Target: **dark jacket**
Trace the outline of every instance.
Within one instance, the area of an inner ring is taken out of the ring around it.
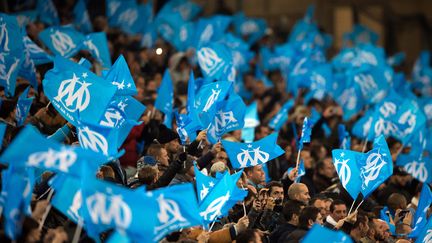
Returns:
[[[271,233],[270,238],[270,242],[278,242],[279,238],[284,234],[289,234],[293,232],[293,231],[297,229],[297,226],[293,225],[289,223],[285,223],[280,225]]]
[[[308,230],[303,228],[298,228],[292,232],[288,234],[283,234],[279,239],[278,243],[297,243],[301,241],[305,236],[307,234]]]

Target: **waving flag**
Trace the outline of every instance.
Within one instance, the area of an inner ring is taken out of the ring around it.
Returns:
[[[429,173],[432,173],[432,161],[430,157],[417,156],[406,154],[399,154],[396,161],[396,165],[401,166],[410,174],[415,178],[423,183],[431,183],[432,181],[432,175]]]
[[[398,66],[402,64],[406,58],[406,54],[403,52],[399,52],[394,55],[386,59],[388,65],[393,66]]]
[[[31,105],[33,101],[34,97],[27,98],[27,97],[29,90],[30,87],[27,87],[19,97],[17,104],[15,115],[15,119],[17,124],[17,126],[22,126],[24,123],[30,110]]]
[[[370,29],[365,26],[360,24],[357,24],[353,26],[353,31],[344,35],[344,40],[347,41],[351,41],[353,45],[364,44],[376,44],[379,38],[378,34],[374,32]]]
[[[215,82],[203,85],[198,92],[195,97],[195,109],[199,112],[199,116],[204,127],[207,127],[211,122],[214,116],[217,111],[217,105],[222,101],[223,101],[230,91],[232,83],[227,81],[218,81],[220,82]]]
[[[61,26],[59,27],[51,27],[46,29],[39,33],[39,38],[55,55],[59,55],[68,58],[74,56],[82,48],[83,42],[85,39],[84,35],[77,31],[71,26]]]
[[[52,25],[55,26],[60,24],[60,21],[57,10],[52,0],[37,0],[37,10],[39,14],[39,20],[44,23],[48,25]]]
[[[233,168],[242,168],[254,166],[265,163],[273,159],[278,157],[284,153],[284,150],[276,143],[278,134],[274,133],[262,139],[252,143],[241,143],[233,142],[222,140],[222,144],[224,147],[230,159]]]
[[[19,69],[18,76],[19,76],[27,80],[30,84],[36,91],[38,88],[38,79],[37,81],[36,73],[35,64],[31,58],[31,56],[29,50],[25,49],[24,50],[24,56],[23,61]]]
[[[0,149],[2,148],[3,140],[6,130],[7,126],[5,123],[0,123]]]
[[[288,113],[290,109],[294,106],[294,100],[291,99],[285,103],[284,104],[275,116],[271,119],[269,123],[269,127],[278,132],[287,121],[288,119]]]
[[[203,73],[204,77],[213,80],[220,80],[229,69],[231,69],[233,60],[231,52],[228,47],[221,43],[213,43],[213,42],[201,47],[197,52],[198,63]]]
[[[115,128],[101,126],[83,123],[77,124],[77,132],[80,145],[84,148],[91,150],[95,152],[101,153],[106,156],[112,158],[117,158],[121,156],[125,151],[118,152],[118,148],[122,145],[118,143],[119,130]]]
[[[147,5],[137,4],[136,1],[126,0],[128,1],[107,1],[108,7],[109,8],[108,13],[108,19],[109,25],[113,27],[117,27],[121,29],[125,32],[129,34],[136,34],[143,30],[144,26],[147,21],[143,20],[149,12],[145,10]]]
[[[432,218],[429,218],[426,225],[423,228],[422,233],[420,233],[419,237],[417,237],[416,243],[427,243],[431,241],[432,239]]]
[[[26,166],[40,168],[52,171],[70,174],[74,176],[81,176],[81,168],[86,162],[90,165],[92,169],[96,170],[98,166],[102,163],[106,162],[106,158],[97,154],[75,146],[72,147],[63,145],[52,140],[50,140],[41,135],[33,126],[26,126],[12,142],[0,157],[0,161],[10,163],[17,167],[22,167]],[[29,141],[34,141],[34,146],[26,146]]]
[[[254,102],[253,103],[246,107],[245,117],[244,126],[242,130],[242,139],[246,142],[252,142],[254,139],[255,134],[254,136],[255,127],[257,127],[260,123],[259,116],[258,118],[257,104],[258,103]]]
[[[123,113],[124,113],[126,119],[131,120],[138,121],[141,117],[146,108],[141,102],[130,96],[114,96],[109,106],[113,108],[118,109]]]
[[[117,91],[116,94],[121,95],[135,95],[137,92],[135,84],[125,59],[124,58],[121,54],[108,72],[105,76],[105,79],[113,85],[117,87]]]
[[[368,196],[389,177],[393,174],[393,163],[390,151],[386,142],[384,136],[381,135],[375,139],[373,145],[373,149],[366,153],[361,160],[358,160],[358,164],[360,169],[360,176],[362,179],[361,192],[365,198]]]
[[[80,119],[85,122],[94,122],[100,120],[116,91],[116,88],[80,65],[65,59],[57,55],[54,62],[54,68],[47,72],[43,81],[43,85],[45,93],[55,107],[65,119],[72,123],[76,127],[78,124],[78,112]]]
[[[345,125],[343,124],[339,124],[338,127],[339,146],[342,149],[349,150],[351,146],[351,139],[349,133],[346,129]]]
[[[432,203],[432,193],[429,185],[427,184],[423,184],[421,193],[420,194],[418,206],[414,216],[413,223],[414,221],[414,227],[412,231],[409,235],[411,237],[417,237],[421,232],[424,228],[427,223],[428,220],[427,215],[427,211],[430,206]]]
[[[217,143],[217,141],[221,138],[223,134],[234,130],[241,129],[244,125],[244,118],[246,107],[241,97],[233,93],[229,95],[227,100],[221,102],[220,105],[217,105],[217,110],[213,120],[211,122],[208,131],[207,135],[207,139],[213,144]]]
[[[128,235],[126,233],[119,230],[117,230],[110,234],[106,242],[109,243],[131,243],[132,241]]]
[[[215,178],[205,175],[197,168],[196,163],[194,166],[194,170],[196,179],[196,183],[198,198],[198,202],[200,203],[205,199],[208,194],[213,188],[217,183],[220,179]]]
[[[363,154],[361,153],[349,150],[336,149],[332,151],[333,159],[333,163],[337,172],[342,185],[349,194],[355,200],[360,192],[362,183],[360,175],[360,170],[358,166],[357,161]]]
[[[303,122],[302,131],[302,132],[299,143],[298,142],[299,150],[302,150],[304,142],[305,143],[310,143],[310,137],[312,132],[312,128],[313,124],[312,123],[308,117],[305,117]]]
[[[221,217],[225,216],[235,203],[244,199],[247,195],[247,191],[238,188],[236,184],[242,173],[243,172],[238,172],[235,174],[231,175],[227,173],[223,176],[213,188],[199,205],[200,214],[202,218],[205,223],[210,223],[216,220]]]
[[[202,8],[197,4],[191,1],[185,0],[173,0],[175,1],[171,1],[164,5],[164,7],[160,10],[159,15],[171,15],[175,13],[178,13],[181,17],[182,19],[186,21],[190,21],[202,11]]]
[[[170,74],[169,69],[166,69],[164,73],[163,78],[160,85],[158,89],[158,93],[157,98],[154,105],[156,109],[157,109],[164,113],[166,117],[172,117],[174,98],[174,90]]]
[[[231,17],[223,15],[216,15],[209,18],[200,18],[196,25],[195,37],[193,38],[196,40],[193,45],[197,48],[201,47],[201,46],[213,41],[216,41],[222,37],[231,22]]]
[[[347,235],[341,231],[334,231],[318,224],[314,224],[307,234],[306,235],[302,240],[301,242],[305,243],[324,242],[330,242],[347,243],[351,243],[353,242],[351,238]]]
[[[304,161],[301,159],[298,166],[298,171],[297,176],[294,181],[296,183],[300,183],[301,177],[305,175],[306,173],[304,165]],[[290,167],[289,169],[288,167],[287,173],[290,174],[291,172],[295,167]]]
[[[196,110],[194,108],[191,112],[190,110],[188,114],[179,114],[176,110],[175,114],[177,127],[177,132],[183,145],[186,144],[187,140],[193,141],[196,137],[196,131],[203,128]]]
[[[80,221],[83,222],[83,214],[82,203],[83,199],[82,190],[83,185],[80,179],[73,177],[61,174],[54,177],[50,182],[51,187],[56,191],[52,199],[51,203],[54,207],[65,215],[74,222],[77,223]],[[82,176],[81,172],[79,176]]]
[[[53,61],[53,58],[48,54],[41,48],[34,43],[28,36],[24,36],[23,38],[24,48],[29,52],[31,60],[33,61],[35,65],[38,65],[48,63]]]
[[[16,16],[17,21],[20,27],[26,27],[30,22],[34,22],[36,19],[38,14],[36,10],[30,10],[26,11],[16,12],[11,15]]]
[[[235,29],[235,32],[241,37],[246,37],[247,43],[252,44],[259,40],[260,38],[264,36],[267,25],[264,19],[252,18],[247,18],[242,11],[233,17],[233,21]]]
[[[95,33],[92,33],[86,36],[85,39],[83,43],[83,48],[89,50],[93,57],[106,69],[111,68],[111,58],[108,45],[107,37],[105,32],[99,32]]]
[[[16,83],[16,79],[22,62],[23,62],[24,58],[23,48],[24,48],[22,40],[23,38],[19,27],[15,17],[9,16],[5,14],[0,14],[0,72],[0,86],[3,86],[5,89],[5,94],[10,97],[14,96],[15,92]]]
[[[89,33],[93,31],[93,27],[91,22],[90,19],[85,0],[77,0],[75,6],[73,10],[74,18],[74,25],[81,31],[85,33]]]

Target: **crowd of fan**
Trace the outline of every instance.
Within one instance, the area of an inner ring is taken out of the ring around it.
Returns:
[[[289,120],[279,133],[278,143],[285,151],[284,155],[267,163],[271,182],[265,182],[266,176],[261,165],[246,168],[238,184],[248,190],[247,197],[232,208],[229,214],[214,225],[210,233],[198,227],[175,232],[166,237],[163,242],[268,242],[299,242],[306,234],[313,224],[320,224],[331,229],[344,231],[356,242],[408,242],[406,235],[411,231],[412,219],[418,203],[421,184],[397,166],[389,180],[378,188],[359,208],[348,215],[353,200],[341,185],[332,162],[331,150],[338,147],[337,125],[342,122],[342,110],[331,98],[322,101],[312,100],[305,104],[303,100],[304,92],[300,91],[294,107],[289,111]],[[168,44],[160,40],[155,44],[164,51],[158,56],[153,49],[139,48],[136,38],[109,28],[105,17],[99,15],[93,20],[95,31],[106,31],[113,61],[122,53],[127,61],[138,91],[136,98],[148,107],[141,119],[142,124],[134,127],[122,146],[126,153],[117,161],[113,161],[101,167],[95,177],[131,188],[145,186],[149,190],[186,182],[194,182],[194,160],[200,169],[213,176],[218,172],[228,171],[233,172],[228,156],[221,144],[210,145],[206,139],[206,130],[199,132],[196,140],[191,142],[184,151],[176,132],[163,125],[163,114],[153,108],[163,71],[169,67],[175,90],[175,107],[182,109],[186,104],[187,84],[191,68],[196,76],[200,76],[200,70],[188,61],[194,52],[178,53]],[[48,180],[54,176],[51,172],[42,172],[34,191],[34,199],[32,203],[33,217],[25,218],[23,234],[18,242],[69,242],[77,226],[53,207],[40,230],[39,223],[48,204],[47,200]],[[261,125],[255,129],[255,140],[259,140],[273,131],[266,125],[290,96],[284,91],[286,83],[279,71],[265,73],[275,86],[268,88],[250,72],[243,76],[244,87],[253,95],[246,103],[257,102]],[[67,144],[77,143],[77,137],[74,129],[49,103],[42,90],[36,91],[32,89],[35,99],[26,122],[35,126],[44,134]],[[300,134],[304,117],[309,116],[312,107],[323,115],[313,128],[311,143],[302,150],[300,155],[306,170],[299,183],[295,183],[296,169],[287,174],[287,169],[295,166],[297,154],[295,134]],[[3,150],[18,132],[14,119],[16,99],[6,99],[2,93],[2,103],[0,113],[1,120],[9,125],[3,142]],[[27,24],[28,35],[37,43],[37,34],[45,28],[39,21]],[[384,206],[388,206],[391,222],[396,228],[396,235],[391,235],[388,223],[380,219],[380,211]],[[241,130],[224,135],[224,139],[241,142]],[[395,156],[401,145],[395,140],[388,140],[390,149]],[[18,80],[16,98],[27,86],[26,80]],[[274,41],[275,37],[270,34],[258,41],[257,46]],[[52,64],[37,66],[39,80]],[[353,138],[351,150],[362,151],[361,141]],[[74,58],[77,62],[82,56],[94,62],[89,53],[82,51]],[[325,122],[331,130],[331,135],[327,138],[321,127]],[[68,22],[67,12],[61,14],[63,24]],[[80,241],[91,241],[83,233]],[[111,232],[106,232],[100,239],[105,239]],[[4,234],[0,234],[3,242],[8,240]],[[357,119],[351,119],[348,127]]]

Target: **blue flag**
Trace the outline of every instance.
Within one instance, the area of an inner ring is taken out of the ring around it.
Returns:
[[[190,21],[202,11],[202,7],[192,1],[184,0],[173,0],[175,1],[171,1],[164,5],[164,7],[160,10],[159,14],[162,15],[171,15],[174,13],[178,13],[181,17],[182,19],[186,21]]]
[[[88,164],[96,171],[98,166],[107,161],[106,158],[95,153],[76,146],[66,146],[46,138],[38,132],[31,126],[26,126],[12,142],[0,157],[0,161],[8,163],[17,167],[22,167],[26,166],[40,168],[47,170],[64,173],[67,173],[78,177],[82,175],[81,168],[84,164]],[[34,146],[26,146],[29,141],[34,141]]]
[[[18,75],[19,76],[27,80],[34,89],[37,90],[38,88],[38,81],[36,75],[36,73],[35,64],[31,58],[31,57],[30,53],[28,49],[24,49],[24,58],[19,70]]]
[[[201,46],[213,41],[216,41],[222,37],[231,22],[231,17],[223,15],[216,15],[209,18],[201,18],[197,21],[195,35],[194,39],[196,40],[193,45],[197,48],[201,47]]]
[[[339,146],[342,149],[349,150],[351,147],[351,139],[349,133],[346,129],[345,125],[343,124],[339,124],[338,127]]]
[[[106,242],[109,243],[132,243],[132,241],[131,239],[126,233],[121,231],[122,230],[117,230],[110,234]]]
[[[241,37],[245,38],[249,44],[253,44],[257,41],[262,37],[263,37],[267,28],[267,25],[264,19],[254,18],[247,18],[242,11],[233,17],[233,21],[235,29],[236,34]]]
[[[301,242],[304,243],[326,242],[341,243],[351,243],[353,242],[351,238],[347,235],[341,231],[334,231],[318,224],[314,224],[313,226],[308,232]]]
[[[259,116],[258,118],[257,104],[255,101],[248,106],[246,108],[244,126],[242,130],[242,139],[246,142],[252,142],[254,139],[254,130],[260,123]]]
[[[47,72],[43,81],[43,85],[45,93],[55,107],[63,117],[74,125],[78,125],[78,113],[82,121],[91,123],[100,120],[116,91],[116,88],[80,65],[65,59],[57,55],[54,62],[54,68]]]
[[[121,29],[128,34],[135,34],[143,30],[145,22],[146,21],[142,21],[146,14],[145,5],[137,4],[136,1],[126,0],[128,1],[107,1],[108,7],[109,7],[108,14],[108,19],[109,25],[113,27],[117,27]]]
[[[111,58],[108,45],[107,37],[105,32],[95,32],[97,33],[92,33],[86,36],[84,41],[83,44],[83,48],[89,50],[91,54],[102,66],[102,67],[106,69],[111,68]]]
[[[163,76],[161,83],[158,89],[158,93],[157,98],[154,105],[156,109],[160,110],[162,112],[167,116],[171,116],[171,115],[173,111],[174,95],[174,91],[173,84],[171,78],[170,73],[168,69],[166,69]]]
[[[199,205],[200,214],[202,218],[205,223],[210,223],[228,214],[228,212],[232,207],[236,203],[243,200],[247,195],[247,191],[238,188],[236,184],[242,173],[241,171],[235,174],[231,175],[227,173],[222,177],[204,199]]]
[[[176,111],[177,112],[174,112],[176,119],[177,128],[177,132],[180,138],[182,144],[186,144],[186,143],[189,138],[190,142],[192,142],[196,137],[196,131],[203,128],[196,110],[195,109],[186,114],[180,114]]]
[[[291,99],[285,103],[274,117],[270,120],[269,125],[269,127],[278,132],[287,121],[288,119],[288,113],[290,109],[294,106],[294,100]]]
[[[37,3],[37,9],[39,16],[39,20],[44,23],[48,25],[52,25],[55,26],[60,24],[60,21],[57,10],[52,0],[38,0]]]
[[[20,27],[26,27],[30,22],[34,22],[36,19],[38,14],[36,10],[30,10],[26,11],[16,12],[11,15],[16,16],[17,21]]]
[[[308,117],[305,117],[303,122],[302,131],[299,143],[298,144],[299,148],[297,149],[302,150],[304,142],[305,143],[310,143],[312,128],[313,124],[312,123]]]
[[[196,179],[196,183],[198,198],[198,202],[200,203],[205,199],[208,194],[213,188],[217,183],[220,180],[211,176],[204,175],[197,167],[195,163],[194,167],[194,171]]]
[[[233,142],[222,140],[222,144],[226,151],[230,159],[233,168],[242,168],[249,167],[265,163],[273,159],[278,157],[284,153],[284,149],[283,151],[277,143],[277,133],[274,133],[262,139],[252,143],[241,143]]]
[[[426,243],[431,242],[432,238],[432,218],[429,218],[426,225],[424,226],[422,231],[415,242],[418,243]]]
[[[344,35],[344,40],[347,41],[351,41],[353,45],[364,44],[376,44],[379,38],[378,34],[373,31],[365,26],[360,24],[357,24],[353,26],[353,31]]]
[[[342,185],[349,194],[355,200],[360,192],[362,183],[360,175],[360,170],[357,163],[357,159],[363,154],[361,153],[349,150],[336,149],[332,151],[333,159],[333,163],[337,172]]]
[[[93,31],[93,27],[91,22],[90,19],[85,0],[77,0],[75,6],[73,10],[74,18],[74,24],[80,31],[85,33],[89,33]]]
[[[412,231],[409,235],[411,237],[417,237],[421,232],[424,228],[424,227],[427,223],[428,220],[427,215],[427,211],[432,203],[432,193],[429,185],[427,184],[423,184],[421,193],[420,194],[418,206],[413,219],[414,224],[414,227]]]
[[[402,64],[406,58],[406,54],[403,52],[399,52],[394,55],[386,59],[388,65],[393,66],[398,66]]]
[[[410,174],[416,179],[422,182],[423,183],[432,183],[432,175],[429,173],[432,173],[432,161],[430,157],[428,156],[425,157],[416,155],[406,154],[399,154],[396,161],[396,165],[404,167],[405,171]]]
[[[203,73],[204,77],[213,80],[219,80],[224,77],[226,72],[231,69],[233,65],[233,61],[232,54],[228,47],[221,43],[209,43],[209,44],[201,47],[197,52],[198,63]]]
[[[15,121],[16,119],[17,126],[22,126],[24,123],[30,110],[31,105],[33,101],[34,97],[28,98],[27,97],[29,90],[30,87],[27,87],[19,97],[17,104],[15,115]]]
[[[380,210],[380,219],[384,220],[387,224],[389,226],[391,235],[395,235],[397,233],[395,232],[396,228],[395,225],[391,223],[389,214],[390,212],[387,206],[384,207],[384,208]],[[392,217],[395,215],[391,215]]]
[[[208,126],[213,118],[217,110],[217,104],[223,101],[230,91],[232,83],[227,81],[218,81],[220,82],[215,82],[203,85],[198,92],[195,97],[195,108],[199,114],[199,116],[204,127]]]
[[[372,192],[393,174],[393,163],[390,151],[386,142],[385,138],[381,135],[375,139],[373,145],[373,149],[364,155],[362,159],[358,160],[358,164],[360,169],[360,176],[362,179],[361,192],[365,198],[369,196]]]
[[[7,126],[5,123],[0,123],[0,149],[2,148],[3,140],[6,130]]]
[[[300,183],[301,177],[306,174],[305,168],[304,166],[304,162],[301,158],[299,163],[297,176],[294,181],[296,183]],[[287,173],[290,174],[290,172],[294,169],[296,168],[294,167],[290,167],[289,169],[288,167]]]
[[[108,72],[105,76],[105,79],[113,85],[117,87],[117,91],[116,94],[119,95],[133,95],[137,94],[136,86],[135,85],[134,81],[130,72],[126,61],[123,56],[124,55],[120,55],[116,61]]]
[[[0,86],[4,86],[6,96],[13,97],[15,93],[16,80],[21,64],[24,60],[24,53],[23,51],[24,47],[23,42],[23,38],[19,27],[16,18],[5,14],[0,14],[0,24],[1,28],[0,43]]]
[[[44,44],[51,51],[56,55],[59,55],[68,58],[73,56],[78,53],[82,46],[85,39],[84,35],[77,31],[71,26],[61,26],[59,27],[51,27],[46,29],[39,33],[39,38]]]
[[[65,215],[74,222],[77,223],[81,221],[83,224],[82,199],[83,201],[82,188],[83,186],[81,180],[77,178],[61,174],[54,177],[50,182],[51,187],[56,191],[52,199],[51,203],[54,207]],[[79,174],[82,176],[82,173]]]
[[[48,63],[53,61],[53,58],[48,54],[41,48],[34,43],[28,36],[24,36],[23,38],[24,48],[29,52],[30,56],[36,66],[37,65]]]

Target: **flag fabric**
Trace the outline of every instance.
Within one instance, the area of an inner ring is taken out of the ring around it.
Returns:
[[[34,89],[37,90],[38,88],[38,81],[36,75],[36,73],[35,64],[31,58],[31,56],[29,50],[25,48],[23,53],[24,53],[23,61],[22,62],[17,75],[27,80]]]
[[[299,143],[298,142],[299,148],[297,149],[302,150],[304,142],[305,143],[310,143],[312,128],[313,124],[312,123],[308,117],[305,117],[303,123],[302,127],[302,131]]]
[[[48,139],[42,135],[32,126],[26,126],[18,135],[7,148],[0,157],[0,161],[13,165],[16,167],[34,167],[57,172],[66,173],[75,176],[81,176],[81,168],[84,164],[88,164],[95,172],[98,166],[107,161],[106,157],[104,157],[95,153],[76,146],[67,146]],[[32,141],[35,143],[31,146],[28,146],[28,141]]]
[[[351,41],[353,45],[364,44],[376,44],[379,38],[378,34],[373,31],[367,27],[363,25],[359,24],[357,24],[353,26],[353,28],[352,32],[346,34],[345,33],[343,37],[345,41]]]
[[[432,241],[432,218],[430,218],[427,222],[427,223],[423,228],[422,232],[420,234],[417,238],[415,242],[418,243],[428,243]]]
[[[135,83],[129,70],[129,68],[123,56],[124,55],[120,55],[115,62],[111,68],[105,76],[105,79],[113,85],[117,87],[117,91],[116,94],[119,95],[136,95],[137,93],[136,86],[135,88]]]
[[[51,203],[54,207],[65,215],[71,220],[75,223],[79,222],[84,223],[83,221],[82,200],[83,202],[82,187],[83,187],[81,179],[74,177],[68,176],[64,174],[58,174],[50,181],[50,185],[55,191]]]
[[[179,114],[178,111],[174,112],[176,119],[177,129],[176,129],[179,136],[182,144],[186,144],[187,140],[193,141],[196,137],[196,131],[203,128],[196,110],[194,108],[191,112],[190,110],[188,114]]]
[[[202,46],[214,41],[218,41],[224,34],[226,30],[231,22],[231,17],[224,15],[216,15],[209,18],[201,18],[197,20],[196,27],[195,35],[194,39],[197,41],[194,41],[193,46],[199,48]]]
[[[166,69],[163,76],[162,80],[157,92],[157,98],[154,105],[156,109],[160,110],[162,112],[167,116],[171,116],[173,111],[174,96],[174,92],[173,83],[170,74],[169,69]]]
[[[236,184],[242,173],[241,171],[235,174],[231,175],[227,173],[223,176],[213,188],[199,205],[200,214],[202,218],[205,223],[210,223],[228,214],[229,209],[231,209],[234,204],[244,199],[247,195],[247,191],[238,188]]]
[[[340,243],[351,243],[353,242],[350,237],[341,231],[334,231],[318,224],[314,224],[303,239],[302,242],[305,243],[325,242]]]
[[[344,124],[340,124],[338,125],[338,129],[339,147],[342,149],[349,150],[351,146],[351,139],[349,133],[346,129],[345,125]]]
[[[20,69],[21,64],[24,60],[25,57],[23,52],[24,48],[23,42],[22,40],[23,38],[18,24],[16,18],[5,14],[0,14],[0,33],[1,31],[0,40],[0,86],[4,86],[6,96],[13,97],[15,93],[16,81],[17,76]]]
[[[232,68],[232,56],[231,52],[228,47],[221,43],[212,42],[207,45],[201,47],[197,52],[198,63],[203,73],[204,77],[213,80],[219,80],[223,77],[225,72]]]
[[[362,180],[360,176],[360,170],[357,164],[358,158],[362,156],[362,153],[357,152],[349,150],[336,149],[332,151],[333,159],[333,163],[339,177],[341,184],[354,200],[356,199],[361,190]]]
[[[85,39],[83,43],[83,49],[89,50],[91,54],[102,66],[105,69],[111,68],[111,58],[108,45],[107,37],[105,32],[95,32],[85,36]],[[124,68],[126,67],[121,67]]]
[[[196,180],[196,186],[197,190],[198,202],[201,203],[217,183],[219,181],[218,179],[211,176],[205,175],[199,170],[196,164],[194,165],[194,169]]]
[[[115,230],[114,232],[110,234],[106,242],[109,243],[131,243],[132,241],[128,235],[120,230]]]
[[[432,173],[432,159],[428,156],[425,157],[411,154],[399,154],[396,161],[396,165],[401,166],[405,169],[405,171],[411,175],[416,179],[423,183],[432,183],[432,175],[429,173]]]
[[[20,27],[26,27],[30,22],[34,22],[36,20],[38,13],[36,10],[26,10],[28,11],[24,11],[16,12],[12,14],[11,15],[15,16]]]
[[[386,222],[389,227],[391,235],[396,235],[396,229],[395,225],[391,223],[390,218],[388,214],[390,214],[390,211],[386,205],[384,208],[380,210],[380,219],[384,220]],[[392,217],[395,215],[391,215]]]
[[[273,133],[264,138],[252,143],[243,143],[233,142],[222,140],[222,144],[226,151],[230,159],[233,168],[244,168],[254,166],[265,163],[284,154],[284,150],[277,144],[277,133]]]
[[[388,57],[386,61],[388,65],[393,66],[398,66],[402,64],[406,58],[406,54],[403,52],[399,52],[394,55],[390,57]]]
[[[301,177],[306,174],[306,173],[304,165],[304,161],[301,159],[299,163],[297,176],[294,181],[296,183],[300,183]],[[295,167],[290,167],[287,171],[287,172],[289,175],[294,168],[295,170]]]
[[[3,140],[7,127],[7,124],[3,123],[0,123],[0,149],[2,148]]]
[[[278,132],[287,121],[288,119],[288,113],[290,109],[294,106],[294,100],[291,99],[285,103],[284,104],[275,116],[271,119],[269,123],[269,127]]]
[[[60,21],[58,13],[56,8],[52,0],[37,0],[37,5],[38,17],[40,21],[48,25],[50,25],[55,26],[60,24]]]
[[[39,38],[42,42],[50,51],[56,55],[59,55],[68,58],[74,56],[82,48],[83,42],[85,38],[83,34],[77,31],[71,26],[65,26],[51,27],[47,28],[39,33]]]
[[[52,57],[48,54],[40,47],[35,44],[28,36],[24,36],[23,38],[24,48],[29,52],[31,60],[33,61],[35,65],[38,65],[48,63],[53,61],[53,57]]]
[[[100,120],[116,91],[116,88],[80,65],[65,59],[59,56],[55,56],[54,67],[46,73],[43,81],[43,85],[45,93],[59,113],[67,120],[77,127],[79,118],[84,122],[94,122]]]
[[[77,126],[77,131],[79,143],[83,148],[102,154],[107,157],[111,160],[120,157],[125,151],[118,152],[118,148],[122,145],[118,143],[119,130],[115,128],[96,125],[85,123],[80,122]]]
[[[30,87],[27,87],[19,97],[17,104],[15,115],[16,125],[18,126],[22,126],[24,123],[26,119],[34,98],[34,97],[27,98]]]
[[[257,104],[255,101],[248,106],[246,108],[244,123],[244,126],[242,130],[242,139],[246,142],[253,142],[254,138],[254,133],[255,127],[257,127],[260,123],[259,116],[258,118]]]
[[[417,237],[426,226],[428,221],[427,215],[427,211],[428,209],[432,203],[432,193],[429,185],[427,184],[423,184],[421,193],[420,194],[418,206],[413,219],[414,224],[414,227],[409,235],[411,237]],[[430,221],[431,216],[428,220]]]
[[[234,16],[233,17],[233,23],[235,28],[235,32],[238,36],[246,38],[246,39],[249,44],[253,44],[257,41],[262,37],[263,37],[267,28],[267,24],[266,24],[265,20],[257,18],[247,18],[242,11]]]
[[[75,6],[73,10],[74,18],[74,24],[80,31],[85,33],[89,33],[93,31],[93,27],[91,22],[90,19],[85,0],[77,0]]]

